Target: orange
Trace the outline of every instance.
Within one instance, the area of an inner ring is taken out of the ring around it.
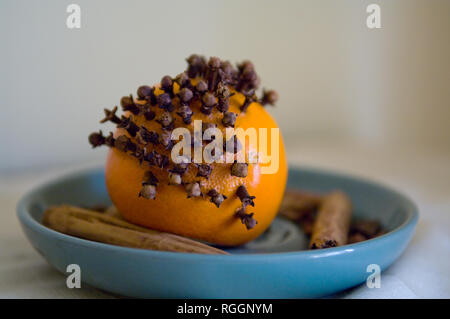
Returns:
[[[201,181],[203,195],[213,188],[228,197],[218,208],[207,197],[187,198],[187,193],[182,185],[168,185],[167,170],[150,166],[144,162],[141,166],[136,158],[114,148],[109,151],[105,168],[106,184],[111,199],[124,218],[130,222],[154,229],[193,238],[220,245],[231,246],[243,244],[257,237],[267,229],[276,215],[284,193],[287,176],[287,166],[283,142],[280,134],[279,147],[279,170],[274,174],[261,174],[261,164],[249,164],[247,177],[241,178],[230,175],[231,164],[213,163],[209,179],[196,177],[197,169],[191,165],[183,177],[184,182]],[[235,127],[248,128],[267,128],[270,142],[270,129],[279,127],[261,104],[253,102],[245,113],[238,111],[244,100],[244,96],[237,92],[230,100],[230,111],[239,114]],[[258,224],[249,231],[235,215],[236,209],[241,207],[241,201],[235,194],[239,185],[245,185],[250,195],[255,196],[255,207],[247,206],[246,213],[253,213]],[[144,174],[150,169],[159,181],[157,188],[156,199],[146,199],[138,196]],[[192,107],[194,113],[192,120],[201,120],[219,124],[222,114],[216,110],[210,115],[201,114],[197,107]],[[154,120],[147,122],[143,116],[133,116],[137,125],[143,125],[150,130],[161,132],[161,126]],[[174,115],[175,127],[184,126],[193,130],[193,123],[185,126],[179,116]],[[124,134],[129,136],[125,130],[118,128],[115,133],[115,137]],[[157,150],[169,156],[170,152],[156,146]],[[158,116],[163,111],[156,107],[153,107]],[[267,148],[270,153],[270,144]],[[220,123],[219,128],[224,129]]]

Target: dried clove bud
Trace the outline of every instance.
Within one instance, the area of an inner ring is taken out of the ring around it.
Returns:
[[[208,89],[208,84],[203,80],[199,80],[196,85],[195,90],[197,94],[197,95],[201,95],[207,91]]]
[[[146,100],[153,106],[157,104],[157,97],[155,93],[155,87],[151,87],[149,91],[150,92],[146,92],[147,96],[145,96],[145,100]]]
[[[235,126],[235,122],[237,117],[237,114],[232,112],[226,112],[223,114],[222,123],[225,127],[233,127]]]
[[[192,86],[191,82],[186,72],[181,72],[183,73],[178,74],[175,79],[174,81],[179,85],[180,89],[187,88],[191,88]]]
[[[159,138],[159,143],[167,149],[167,150],[172,148],[173,144],[173,142],[171,138],[171,131],[164,130],[160,135]]]
[[[150,165],[162,168],[166,167],[170,162],[168,157],[167,156],[163,154],[159,154],[157,151],[153,150],[150,153],[146,154],[145,159]]]
[[[156,121],[161,124],[162,128],[165,129],[171,129],[173,125],[173,119],[170,113],[166,111],[161,114]]]
[[[236,194],[240,199],[242,203],[244,208],[248,205],[250,205],[254,207],[255,203],[254,205],[253,199],[255,199],[255,196],[250,196],[247,190],[244,185],[240,185],[242,186],[239,186],[236,192]]]
[[[228,61],[223,61],[221,64],[221,66],[219,72],[220,80],[219,85],[220,83],[220,82],[226,85],[231,84],[233,83],[234,77],[236,72],[232,64]]]
[[[127,148],[131,153],[135,153],[137,149],[137,145],[130,140],[129,141],[129,142],[127,146]]]
[[[116,138],[114,142],[114,146],[119,150],[125,152],[129,151],[129,150],[133,152],[134,151],[136,150],[136,145],[133,143],[131,141],[126,135],[120,135],[120,136]]]
[[[201,190],[200,184],[197,182],[193,182],[195,183],[191,183],[185,184],[185,188],[187,192],[188,193],[187,198],[194,197],[198,197],[202,195]]]
[[[123,111],[129,111],[135,115],[137,115],[139,112],[140,111],[138,107],[135,103],[132,95],[130,93],[130,96],[126,96],[122,97],[121,102],[121,104]]]
[[[188,105],[181,105],[178,112],[176,114],[180,116],[185,124],[190,124],[192,120],[191,119],[193,113],[191,109]]]
[[[229,102],[230,104],[229,98],[219,98],[218,101],[217,105],[217,109],[221,112],[225,112],[228,111],[229,107]]]
[[[194,78],[203,75],[205,71],[206,67],[206,63],[205,58],[196,54],[194,54],[185,60],[188,62],[188,66],[187,73],[190,78]]]
[[[160,108],[163,109],[164,109],[170,112],[174,110],[174,107],[172,103],[172,100],[169,94],[167,93],[163,93],[158,96],[158,103]]]
[[[213,108],[216,104],[216,98],[213,94],[208,92],[209,93],[205,93],[202,99],[202,105],[200,109],[200,111],[204,114],[208,115],[212,113],[212,110]]]
[[[150,87],[151,86],[144,85],[142,86],[140,86],[137,90],[137,95],[140,100],[144,100],[150,98],[155,90]]]
[[[96,148],[97,147],[105,144],[105,138],[103,135],[101,130],[100,129],[98,133],[96,132],[91,133],[88,138],[89,142],[92,146],[92,148]]]
[[[170,171],[177,174],[182,175],[184,174],[187,168],[188,164],[186,163],[181,163],[177,164],[174,164],[174,166],[172,170]]]
[[[154,150],[153,150],[149,152],[147,148],[145,150],[145,161],[147,161],[150,165],[155,166],[157,166],[157,161],[158,163],[157,157],[158,159],[160,155]]]
[[[221,66],[221,62],[220,58],[216,57],[210,57],[209,61],[208,62],[208,67],[211,69],[215,70],[220,68]]]
[[[168,177],[169,183],[167,184],[172,185],[179,185],[183,182],[182,181],[181,175],[171,171],[169,171]]]
[[[243,225],[244,223],[248,231],[249,230],[255,227],[257,223],[257,221],[253,218],[254,214],[255,213],[251,213],[249,214],[245,213],[245,207],[242,207],[237,209],[235,215],[239,218],[240,218]]]
[[[173,169],[170,171],[176,173],[180,175],[183,175],[186,171],[189,164],[189,159],[186,157],[184,157],[182,162],[174,164]]]
[[[161,89],[164,91],[172,97],[173,95],[173,82],[171,77],[167,75],[162,78],[160,83],[161,85]]]
[[[239,76],[238,82],[236,86],[236,90],[240,92],[249,91],[247,90],[257,89],[260,83],[260,79],[255,71],[254,66],[251,62],[247,61],[245,61],[240,65],[238,66],[239,72]]]
[[[222,202],[226,199],[227,199],[227,196],[224,195],[219,193],[214,189],[211,189],[208,193],[207,195],[211,197],[210,201],[216,205],[219,208]]]
[[[229,98],[231,95],[231,93],[227,85],[223,85],[222,83],[219,83],[216,92],[218,99],[217,109],[221,112],[225,112],[228,111],[229,107]]]
[[[188,103],[193,97],[193,92],[188,88],[182,88],[178,94],[179,97],[181,102],[184,103]]]
[[[253,218],[254,214],[255,213],[252,213],[248,214],[242,219],[241,220],[243,224],[247,227],[247,230],[249,230],[253,228],[257,225],[257,221]]]
[[[145,159],[145,150],[142,148],[138,146],[136,146],[136,151],[133,153],[131,154],[136,158],[137,158],[140,164],[141,166],[142,164],[142,163]]]
[[[242,223],[247,227],[247,230],[249,230],[256,226],[258,223],[253,217],[254,213],[249,213],[251,214],[247,214],[242,218],[241,219]]]
[[[149,131],[146,127],[142,126],[141,127],[137,135],[137,137],[140,143],[142,144],[153,143],[151,144],[157,145],[159,142],[159,134],[153,131]]]
[[[208,86],[211,91],[215,91],[216,88],[218,83],[219,77],[219,69],[221,66],[221,60],[217,57],[210,57],[209,61],[208,62],[208,68],[207,72],[206,77],[208,84]]]
[[[142,183],[142,188],[138,196],[143,197],[147,199],[155,199],[156,197],[156,187],[158,183],[158,180],[151,171],[147,171],[144,176],[144,179]]]
[[[278,99],[278,94],[276,91],[272,90],[266,91],[264,89],[263,94],[263,95],[261,99],[260,104],[264,106],[268,104],[273,106],[276,102]]]
[[[198,168],[197,176],[202,177],[206,177],[204,178],[208,179],[212,171],[212,167],[210,165],[206,164],[200,164],[199,163]]]
[[[139,131],[139,127],[133,122],[133,119],[131,115],[129,117],[123,116],[121,117],[121,121],[117,126],[118,128],[122,128],[126,129],[129,134],[134,137],[135,137],[138,131]]]
[[[227,98],[231,96],[232,96],[231,92],[228,86],[229,85],[222,84],[224,83],[219,83],[216,91],[216,95],[221,98]]]
[[[156,186],[148,184],[143,184],[141,189],[138,195],[140,197],[142,197],[146,199],[156,199]]]
[[[231,169],[231,174],[232,176],[241,177],[247,177],[248,171],[248,164],[246,163],[239,163],[236,161],[232,164]]]
[[[244,73],[246,71],[254,71],[254,65],[251,61],[247,60],[246,60],[242,62],[243,63],[237,65],[239,73]]]
[[[116,105],[112,110],[104,109],[105,116],[100,122],[100,123],[104,123],[108,121],[112,122],[113,123],[118,124],[122,121],[120,119],[116,114],[118,108]]]
[[[129,139],[129,142],[127,146],[128,151],[132,152],[130,153],[135,153],[137,149],[137,145],[130,140],[132,139]]]
[[[154,111],[151,110],[147,110],[143,112],[143,114],[146,120],[149,121],[153,120],[155,118],[156,114]]]
[[[212,112],[213,108],[211,107],[207,107],[204,105],[203,104],[200,108],[201,113],[205,114],[206,115],[210,115]]]
[[[215,98],[214,94],[208,92],[208,93],[205,94],[202,99],[203,103],[206,107],[212,107],[216,105],[216,96]]]

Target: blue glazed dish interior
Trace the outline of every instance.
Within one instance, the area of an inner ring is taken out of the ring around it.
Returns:
[[[65,274],[68,264],[79,264],[82,270],[82,281],[103,290],[125,296],[151,298],[308,298],[326,296],[362,283],[368,278],[367,265],[378,264],[383,271],[396,260],[408,245],[418,220],[417,208],[411,200],[392,189],[363,179],[314,169],[295,168],[289,171],[288,187],[324,193],[336,189],[344,190],[350,197],[354,207],[353,217],[378,220],[388,233],[379,237],[359,243],[321,250],[307,250],[307,238],[296,225],[282,218],[277,218],[265,234],[245,246],[227,249],[232,255],[205,255],[144,250],[109,245],[81,239],[59,233],[45,227],[40,223],[43,213],[50,205],[69,204],[87,207],[100,204],[110,204],[105,186],[102,168],[71,174],[39,187],[24,196],[18,204],[18,216],[25,234],[33,246],[53,267]]]

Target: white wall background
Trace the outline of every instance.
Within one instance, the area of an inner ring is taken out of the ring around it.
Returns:
[[[323,138],[357,139],[364,143],[426,143],[450,149],[450,1],[426,0],[368,1],[260,1],[201,1],[114,1],[98,0],[42,1],[0,0],[0,172],[6,173],[26,169],[96,160],[104,156],[104,151],[91,151],[87,141],[88,134],[99,127],[103,107],[110,107],[118,103],[121,96],[134,92],[139,85],[156,83],[165,74],[175,75],[185,68],[184,58],[193,53],[221,56],[234,62],[250,58],[256,65],[264,86],[277,89],[280,95],[278,106],[272,110],[287,140]],[[379,3],[382,11],[382,29],[370,30],[365,26],[366,6],[370,3]],[[80,4],[82,11],[82,27],[78,30],[66,29],[66,6],[71,3]]]

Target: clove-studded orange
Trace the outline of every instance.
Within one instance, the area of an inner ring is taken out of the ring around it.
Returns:
[[[276,215],[284,193],[287,176],[287,166],[281,133],[277,138],[279,165],[277,171],[270,174],[262,174],[263,167],[271,164],[255,163],[242,164],[230,163],[186,163],[182,169],[171,161],[171,150],[176,141],[170,141],[170,131],[183,126],[193,133],[196,121],[201,120],[205,127],[218,127],[225,137],[225,128],[232,126],[246,130],[250,128],[255,129],[258,143],[262,137],[259,128],[267,130],[267,144],[265,148],[271,153],[271,129],[279,127],[262,104],[273,104],[274,97],[268,98],[267,91],[259,101],[254,94],[257,80],[253,74],[244,74],[245,66],[237,66],[245,81],[235,76],[233,81],[220,83],[222,74],[218,70],[228,70],[229,65],[212,58],[206,67],[190,56],[188,70],[175,78],[165,77],[157,87],[139,87],[137,98],[127,97],[122,99],[124,114],[120,121],[111,111],[105,110],[106,120],[118,125],[112,136],[103,137],[101,133],[93,133],[89,138],[94,147],[103,144],[112,146],[107,157],[105,169],[106,186],[112,202],[127,221],[153,229],[169,232],[219,245],[232,246],[243,244],[257,237],[267,229]],[[245,154],[259,154],[261,144],[251,145],[245,140]],[[157,155],[160,165],[150,164],[152,151]],[[230,87],[231,95],[224,94],[223,85]]]

